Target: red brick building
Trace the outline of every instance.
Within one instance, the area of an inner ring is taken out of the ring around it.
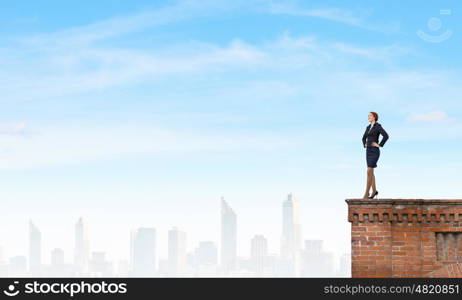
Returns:
[[[347,199],[348,209],[348,220],[351,224],[352,277],[462,277],[462,199],[452,200],[396,199]]]

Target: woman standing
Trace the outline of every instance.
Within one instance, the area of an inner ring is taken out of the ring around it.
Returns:
[[[379,158],[380,154],[380,147],[383,147],[389,137],[387,133],[378,122],[378,114],[375,112],[370,112],[368,115],[368,121],[371,123],[367,126],[362,139],[363,146],[366,148],[367,174],[367,179],[366,190],[363,199],[371,199],[378,195],[378,192],[376,188],[374,170],[377,166],[377,162]],[[382,135],[382,139],[379,144],[379,135]],[[372,189],[372,195],[369,195],[371,187]]]

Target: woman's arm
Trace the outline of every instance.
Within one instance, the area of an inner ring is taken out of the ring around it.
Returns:
[[[382,136],[382,139],[379,145],[381,147],[383,147],[388,139],[389,139],[389,137],[388,133],[384,130],[382,126],[380,126],[379,131]]]
[[[366,129],[363,135],[362,139],[362,143],[364,148],[366,147],[366,141],[368,130],[367,126]]]

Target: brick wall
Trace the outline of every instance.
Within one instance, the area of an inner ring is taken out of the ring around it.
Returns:
[[[351,233],[352,277],[462,277],[462,199],[452,200],[396,199],[365,199],[347,199],[348,209],[348,220],[351,224]]]

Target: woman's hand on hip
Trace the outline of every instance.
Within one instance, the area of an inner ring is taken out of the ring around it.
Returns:
[[[374,142],[373,141],[372,146],[376,147],[380,147],[378,143]]]

